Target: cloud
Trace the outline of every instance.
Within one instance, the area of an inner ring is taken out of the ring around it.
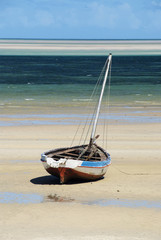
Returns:
[[[153,32],[154,34],[154,31],[158,32],[161,31],[161,8],[158,8],[154,11],[149,11],[147,15],[148,22],[147,20],[148,25],[147,23],[146,25],[146,29],[148,30],[150,29],[152,34]]]
[[[35,12],[35,17],[34,15],[35,21],[35,23],[38,25],[45,26],[49,26],[55,23],[55,21],[53,15],[49,12],[45,10],[39,10]]]
[[[2,22],[5,27],[11,26],[12,27],[19,25],[21,25],[25,26],[26,24],[26,15],[25,17],[24,12],[22,8],[16,7],[9,7],[5,9],[4,8],[3,12],[0,13],[1,22],[1,24]]]
[[[113,36],[118,38],[123,37],[139,38],[145,36],[145,38],[151,36],[153,32],[154,39],[161,37],[159,30],[161,30],[161,0],[152,0],[148,1],[144,0],[98,0],[13,0],[0,0],[0,29],[1,27],[0,37],[5,37],[5,35],[9,36],[11,31],[19,37],[25,32],[25,36],[32,37],[30,34],[34,32],[34,36],[41,37],[45,33],[52,37],[54,32],[54,37],[60,37],[64,32],[68,38],[74,38],[79,32],[80,38],[82,33],[87,35],[81,37],[90,38],[90,36],[95,37],[100,33],[99,38],[104,38],[108,37],[113,38]]]
[[[129,29],[127,28],[134,29],[138,29],[140,25],[140,21],[133,11],[132,7],[127,3],[120,3],[120,2],[116,5],[115,6],[111,6],[98,2],[94,2],[90,5],[91,11],[91,18],[90,23],[97,26],[106,28],[107,29],[117,29],[118,27],[121,29],[125,29],[123,28]]]
[[[156,1],[152,1],[152,6],[154,6],[156,8],[161,8],[161,1],[159,0],[154,0]]]

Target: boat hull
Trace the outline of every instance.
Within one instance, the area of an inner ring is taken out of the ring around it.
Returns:
[[[54,159],[49,158],[44,154],[42,154],[41,159],[42,162],[46,171],[50,174],[60,178],[60,183],[65,183],[73,179],[81,179],[90,181],[95,180],[102,178],[105,174],[109,165],[111,164],[111,159],[109,154],[107,160],[97,162],[85,161],[75,160],[69,159],[62,159],[59,161],[54,161]]]

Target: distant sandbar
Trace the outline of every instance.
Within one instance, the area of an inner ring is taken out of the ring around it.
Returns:
[[[157,55],[161,54],[161,40],[39,40],[7,39],[0,39],[0,55],[107,55],[107,53],[111,52],[115,55]]]

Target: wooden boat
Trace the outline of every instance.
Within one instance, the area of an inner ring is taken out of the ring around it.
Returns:
[[[102,86],[102,88],[99,99],[92,130],[91,136],[88,144],[86,144],[65,148],[61,148],[50,150],[41,154],[41,160],[47,172],[52,175],[56,176],[60,178],[60,183],[65,183],[72,179],[82,179],[90,181],[95,180],[102,178],[105,174],[109,165],[111,164],[111,158],[109,153],[101,147],[96,144],[96,140],[98,137],[98,135],[95,137],[96,128],[100,111],[101,104],[104,91],[111,64],[112,56],[110,53],[106,62],[106,69]]]

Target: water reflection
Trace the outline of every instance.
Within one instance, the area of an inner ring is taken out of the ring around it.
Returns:
[[[99,199],[101,200],[88,201],[83,203],[83,204],[88,205],[98,205],[103,207],[107,206],[122,207],[139,208],[143,207],[146,208],[160,208],[161,210],[161,201],[155,201],[139,200],[135,200],[119,199]]]
[[[33,193],[35,194],[31,193],[22,193],[6,192],[0,192],[0,203],[7,203],[5,204],[14,203],[24,204],[35,203],[40,203],[42,202],[44,197],[40,195]]]
[[[84,205],[88,205],[90,206],[94,205],[104,207],[111,206],[116,207],[137,208],[154,208],[161,209],[161,201],[156,201],[138,200],[118,199],[102,199],[83,201],[79,201],[69,197],[60,196],[56,194],[50,194],[44,197],[44,196],[38,194],[32,193],[24,193],[4,192],[0,192],[0,203],[3,204],[9,204],[16,203],[20,204],[39,203],[51,202],[60,203],[68,203],[72,202]]]

